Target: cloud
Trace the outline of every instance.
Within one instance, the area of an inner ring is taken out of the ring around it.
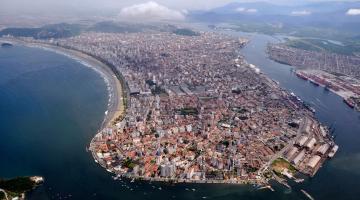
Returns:
[[[300,10],[302,11],[293,11],[292,10],[291,15],[299,16],[304,16],[313,14],[309,11],[305,10]]]
[[[360,15],[360,9],[350,9],[345,13],[348,15]]]
[[[245,12],[246,9],[242,7],[240,7],[234,10],[238,11],[236,12]]]
[[[235,10],[236,12],[245,13],[255,13],[259,11],[256,9],[251,8],[249,9],[242,7],[237,8]]]
[[[255,13],[259,11],[256,9],[247,9],[248,10],[245,12],[251,13]]]
[[[175,10],[169,8],[152,1],[149,2],[141,4],[137,4],[121,9],[120,13],[120,17],[123,17],[127,19],[132,19],[136,20],[140,19],[145,20],[184,20],[185,18],[186,12],[182,12]]]
[[[183,15],[188,15],[189,13],[190,12],[186,9],[182,9],[181,12]]]

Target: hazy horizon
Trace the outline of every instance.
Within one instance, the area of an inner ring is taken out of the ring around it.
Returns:
[[[266,2],[275,4],[288,5],[306,4],[316,2],[325,2],[330,0],[293,0],[289,1],[285,0],[214,0],[199,0],[195,1],[189,0],[134,0],[130,1],[120,0],[121,1],[113,0],[64,0],[60,1],[52,0],[38,0],[34,1],[24,0],[2,0],[0,8],[1,14],[14,14],[18,15],[25,14],[34,14],[32,13],[43,14],[70,13],[74,11],[86,12],[97,11],[103,12],[120,10],[126,7],[153,2],[165,7],[179,11],[186,9],[189,10],[206,10],[225,5],[234,2]],[[355,0],[341,0],[337,2],[346,2],[353,1]]]

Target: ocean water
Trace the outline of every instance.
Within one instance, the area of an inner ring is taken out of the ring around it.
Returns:
[[[275,184],[276,193],[268,190],[258,190],[252,186],[179,184],[174,185],[144,182],[131,182],[126,180],[116,181],[112,179],[111,175],[95,163],[90,153],[85,150],[93,136],[99,128],[102,122],[108,101],[108,96],[104,80],[96,72],[65,56],[39,49],[17,46],[10,48],[0,48],[0,177],[9,177],[31,175],[40,175],[45,177],[45,184],[28,194],[28,199],[34,200],[51,199],[156,199],[217,199],[221,200],[250,199],[307,199],[299,190],[303,188],[317,199],[359,199],[360,175],[360,115],[343,104],[340,98],[333,94],[303,82],[295,77],[288,67],[271,62],[261,52],[269,38],[264,36],[254,36],[257,42],[251,44],[241,51],[250,62],[257,65],[272,78],[278,80],[282,86],[295,93],[305,100],[314,104],[319,120],[335,128],[336,141],[340,146],[340,150],[334,159],[326,163],[315,177],[293,187],[291,191],[279,185]]]

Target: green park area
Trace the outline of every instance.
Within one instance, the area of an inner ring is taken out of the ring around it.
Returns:
[[[282,158],[277,158],[279,159],[274,160],[272,164],[271,165],[272,170],[278,175],[282,174],[284,171],[288,171],[290,174],[294,174],[297,171],[295,167],[290,163],[286,160]]]

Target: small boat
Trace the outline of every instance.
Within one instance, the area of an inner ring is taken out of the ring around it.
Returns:
[[[8,42],[3,42],[1,45],[1,47],[11,47],[14,45]]]
[[[274,192],[275,191],[270,185],[266,185],[268,186],[264,186],[257,189],[259,190],[268,189]]]
[[[301,183],[305,180],[303,179],[295,179],[294,181],[297,183]]]
[[[306,190],[301,189],[301,192],[307,197],[311,200],[315,200],[310,194],[305,191]]]
[[[312,107],[309,107],[309,110],[313,113],[317,112],[316,111],[316,109]]]
[[[331,158],[335,155],[339,148],[338,144],[337,146],[336,144],[332,149],[328,155],[329,158]]]

